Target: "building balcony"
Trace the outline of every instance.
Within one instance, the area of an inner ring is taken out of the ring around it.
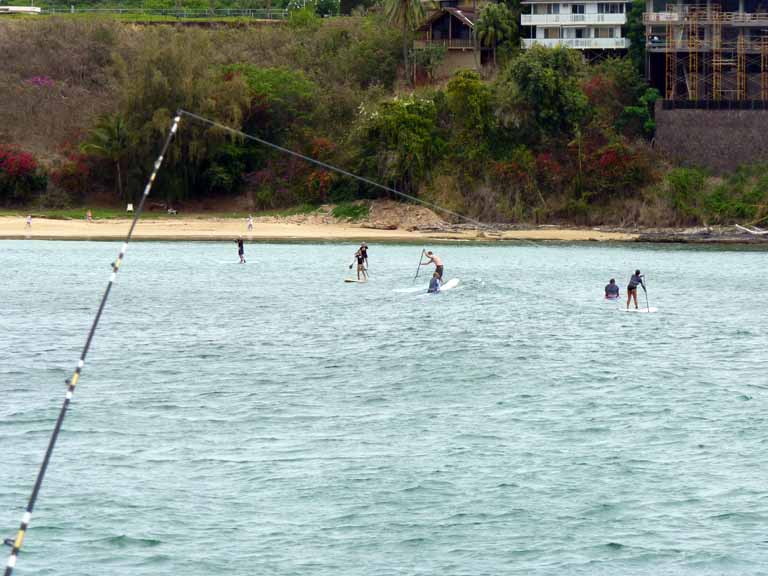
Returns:
[[[417,37],[414,41],[414,48],[424,48],[428,45],[435,46],[442,46],[448,49],[455,49],[466,50],[475,48],[475,44],[471,38],[434,39],[432,39],[425,37]]]
[[[570,25],[599,25],[603,24],[618,25],[626,25],[626,14],[617,13],[611,14],[587,13],[589,14],[523,14],[521,22],[523,26]]]
[[[543,46],[551,48],[561,46],[573,49],[578,49],[582,50],[589,49],[625,49],[629,47],[629,40],[625,38],[560,38],[558,39],[523,39],[522,46],[524,49],[528,49],[537,44]]]

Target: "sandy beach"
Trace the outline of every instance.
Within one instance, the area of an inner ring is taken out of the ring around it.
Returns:
[[[429,231],[402,228],[392,229],[379,228],[364,224],[297,222],[255,220],[253,230],[249,232],[245,222],[239,219],[195,218],[171,218],[140,220],[134,233],[134,238],[148,240],[230,240],[240,235],[247,239],[264,241],[271,240],[354,240],[404,242],[425,240],[436,241],[491,241],[498,240],[575,241],[634,241],[638,235],[628,233],[610,232],[592,229],[578,229],[547,227],[499,232],[488,232],[479,230],[443,231]],[[31,227],[27,228],[23,217],[0,217],[0,239],[88,239],[92,240],[121,239],[125,237],[130,225],[130,219],[97,220],[89,223],[85,221],[35,218]]]

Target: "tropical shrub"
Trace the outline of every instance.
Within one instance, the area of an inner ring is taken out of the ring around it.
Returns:
[[[47,182],[47,178],[45,174],[39,167],[37,162],[31,153],[5,146],[0,145],[0,205],[8,207],[25,205],[31,202],[37,194],[45,190]]]

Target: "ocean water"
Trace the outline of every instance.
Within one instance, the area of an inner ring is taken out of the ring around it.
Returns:
[[[344,284],[355,244],[248,244],[248,265],[238,265],[234,243],[132,243],[102,320],[43,487],[16,573],[43,575],[415,575],[755,575],[768,573],[768,379],[764,362],[768,339],[762,275],[768,266],[768,253],[757,250],[597,244],[441,245],[432,248],[445,259],[446,278],[460,277],[460,288],[435,296],[394,291],[413,286],[420,245],[372,245],[370,283]],[[107,280],[120,243],[4,241],[0,245],[0,455],[0,537],[14,536],[71,374]],[[603,285],[613,276],[623,289],[636,266],[647,275],[649,301],[658,314],[629,314],[601,298]],[[415,284],[427,286],[425,270]]]

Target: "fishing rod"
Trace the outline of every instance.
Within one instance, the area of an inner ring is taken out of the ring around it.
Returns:
[[[46,472],[77,384],[79,380],[96,330],[115,280],[124,258],[127,248],[151,190],[170,144],[178,129],[182,116],[177,112],[160,153],[157,158],[126,237],[121,247],[117,258],[112,264],[112,269],[107,286],[103,295],[95,317],[91,326],[75,370],[71,377],[65,381],[67,388],[64,401],[62,405],[39,470],[18,531],[15,539],[8,538],[3,542],[12,548],[3,576],[11,576],[16,565],[18,556],[22,548],[32,515]]]

